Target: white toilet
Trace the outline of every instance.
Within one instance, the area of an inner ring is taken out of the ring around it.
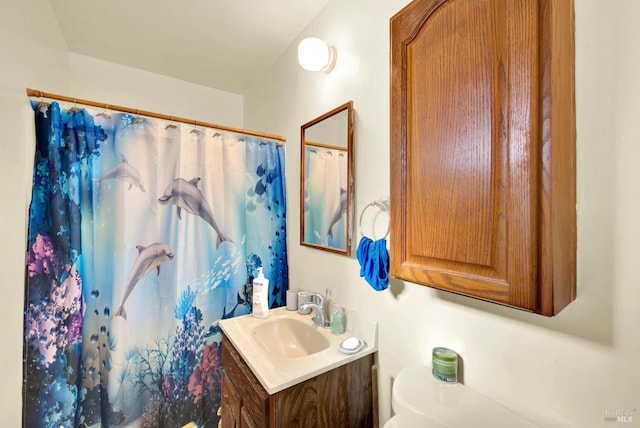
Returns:
[[[384,428],[446,428],[446,426],[432,419],[420,414],[412,412],[407,412],[394,415],[384,426]]]
[[[383,428],[466,428],[472,426],[476,428],[532,428],[537,426],[499,404],[459,383],[449,384],[438,380],[433,377],[430,366],[411,366],[402,370],[395,379],[392,389],[392,408],[395,415],[386,422]]]

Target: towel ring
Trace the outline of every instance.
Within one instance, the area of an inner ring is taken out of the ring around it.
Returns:
[[[365,212],[371,207],[377,207],[386,213],[390,220],[390,214],[388,209],[386,205],[379,201],[373,201],[368,203],[362,211],[360,215],[359,221],[360,233],[362,236],[366,236],[363,232],[362,225],[363,216]],[[382,239],[386,239],[388,237],[390,230],[390,221],[387,225],[387,229],[385,234]],[[375,233],[373,237],[375,240]]]

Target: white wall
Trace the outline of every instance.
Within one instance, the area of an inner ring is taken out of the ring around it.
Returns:
[[[1,272],[0,289],[3,304],[0,313],[1,346],[0,352],[0,416],[3,426],[20,426],[22,411],[22,355],[24,284],[24,271],[27,209],[30,200],[34,143],[33,114],[24,91],[28,87],[50,92],[235,127],[243,127],[243,96],[237,95],[69,53],[48,2],[37,0],[22,0],[15,2],[0,2],[0,124],[0,194],[0,234],[2,241],[0,248]]]
[[[123,66],[76,54],[70,54],[70,80],[72,96],[164,114],[227,126],[243,128],[243,97],[239,95]]]
[[[296,43],[292,44],[261,82],[245,94],[245,125],[254,129],[268,129],[287,137],[288,227],[290,286],[322,291],[331,286],[333,300],[379,321],[380,411],[383,422],[390,416],[390,391],[393,377],[406,365],[417,363],[430,364],[430,349],[435,346],[448,346],[458,351],[464,360],[464,380],[466,385],[493,398],[545,427],[585,427],[612,426],[603,420],[607,409],[640,409],[640,310],[640,272],[637,268],[640,237],[640,47],[635,21],[640,12],[638,0],[576,0],[577,53],[576,66],[578,141],[577,147],[578,225],[578,298],[557,317],[550,319],[406,283],[394,282],[388,291],[374,292],[360,276],[356,259],[299,246],[299,125],[348,100],[353,100],[356,113],[356,220],[367,202],[389,196],[389,18],[407,4],[409,0],[333,0],[299,37],[319,36],[338,49],[337,67],[329,74],[305,72],[296,65]],[[640,426],[640,415],[635,413],[632,426]]]
[[[0,290],[3,304],[0,313],[0,327],[2,343],[0,347],[0,410],[3,426],[21,426],[22,359],[22,340],[27,200],[30,196],[33,155],[33,117],[26,98],[25,88],[29,86],[45,87],[52,91],[66,92],[69,87],[66,77],[69,68],[65,44],[47,3],[39,0],[29,0],[18,2],[2,2],[0,9],[0,126],[2,133],[0,140],[0,233],[3,242],[0,248],[1,271]]]

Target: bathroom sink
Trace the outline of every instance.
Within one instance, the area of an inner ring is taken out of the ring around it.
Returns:
[[[274,394],[296,384],[377,351],[377,324],[351,311],[347,311],[347,333],[339,335],[332,334],[330,329],[318,327],[312,321],[313,314],[304,315],[281,307],[269,310],[269,317],[265,319],[255,317],[249,314],[221,320],[219,324],[223,332],[239,353],[262,385],[269,394]],[[341,343],[348,338],[349,334],[355,334],[366,344],[361,350],[352,354],[341,353],[339,349]]]
[[[329,342],[326,337],[318,331],[319,327],[291,318],[274,318],[259,325],[252,330],[252,336],[258,346],[271,356],[287,358],[297,358],[307,356],[324,350],[329,347]]]

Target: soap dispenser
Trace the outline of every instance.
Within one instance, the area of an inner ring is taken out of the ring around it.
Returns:
[[[255,317],[262,318],[267,318],[269,315],[268,299],[269,281],[264,276],[262,267],[258,267],[258,276],[253,281],[253,303],[252,312]]]

